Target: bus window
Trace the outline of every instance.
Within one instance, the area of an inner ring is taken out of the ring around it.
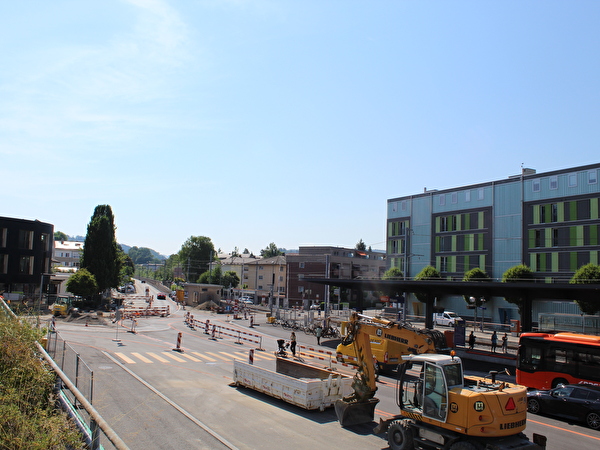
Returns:
[[[523,370],[538,370],[542,359],[542,349],[537,347],[529,346],[527,347],[521,348],[520,359],[520,368]]]

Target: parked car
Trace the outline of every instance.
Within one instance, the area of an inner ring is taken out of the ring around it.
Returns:
[[[584,385],[564,385],[560,384],[556,388],[549,390],[534,390],[527,393],[527,403],[528,411],[535,414],[546,414],[584,423],[591,428],[596,430],[600,429],[600,386]]]
[[[164,293],[159,292],[157,295],[157,299],[164,300],[166,300],[166,294]]]
[[[449,326],[455,326],[458,321],[463,320],[455,312],[451,311],[446,311],[442,313],[434,313],[433,317],[433,321],[434,325]]]
[[[253,304],[253,302],[251,298],[247,296],[243,296],[240,298],[240,302],[242,303],[249,304]]]

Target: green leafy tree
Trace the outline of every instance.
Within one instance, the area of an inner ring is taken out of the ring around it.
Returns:
[[[187,280],[197,280],[200,275],[209,270],[209,266],[212,259],[212,255],[215,253],[214,246],[210,238],[203,236],[191,236],[182,246],[178,254],[180,262],[184,268],[184,272],[187,276]]]
[[[81,267],[87,269],[94,275],[100,291],[104,291],[118,286],[120,279],[120,261],[118,255],[118,246],[115,237],[115,228],[113,214],[110,205],[98,205],[95,209],[88,227],[81,258]]]
[[[261,250],[260,255],[264,258],[268,258],[283,255],[284,253],[277,247],[275,243],[271,242],[265,249]]]
[[[355,249],[361,251],[366,251],[366,245],[362,239],[361,238],[357,244],[356,243]]]
[[[120,275],[120,283],[121,285],[131,280],[134,275],[135,271],[135,265],[131,258],[123,251],[120,245],[118,247],[118,257],[120,261],[120,268],[121,266]]]
[[[441,279],[441,275],[439,271],[433,266],[430,265],[423,268],[414,278],[416,280],[437,280]],[[426,303],[429,302],[433,302],[434,298],[431,298],[430,294],[422,293],[416,293],[415,295],[419,301]]]
[[[128,255],[135,264],[146,264],[151,263],[158,262],[158,259],[152,253],[151,249],[144,247],[139,248],[135,246],[129,249]]]
[[[392,267],[383,274],[382,279],[385,280],[401,280],[404,278],[403,273],[398,267]],[[382,294],[392,297],[398,293],[396,288],[392,287],[384,290]]]
[[[54,234],[54,240],[57,241],[68,241],[68,235],[63,232],[59,231],[56,231]]]
[[[212,269],[201,274],[198,278],[197,283],[206,284],[222,284],[222,274],[220,265],[218,265]]]
[[[99,291],[98,285],[94,276],[86,269],[82,268],[68,278],[66,285],[67,290],[75,295],[80,296],[87,299],[98,293]]]
[[[590,263],[579,268],[575,273],[570,281],[570,284],[592,284],[600,283],[600,266]],[[600,298],[597,297],[595,300],[589,301],[575,300],[583,314],[595,315],[600,309]]]
[[[488,274],[480,268],[474,268],[464,273],[463,281],[476,282],[485,282],[491,280]],[[474,306],[478,307],[482,305],[481,296],[477,295],[464,295],[463,297],[468,305],[474,305],[471,302],[471,297],[475,298]]]
[[[426,305],[425,312],[426,315],[425,320],[425,328],[433,328],[433,316],[432,316],[435,299],[435,295],[428,292],[415,292],[414,294],[418,300]],[[428,265],[421,270],[413,279],[422,281],[429,280],[437,280],[441,279],[441,274],[435,267]]]
[[[234,271],[226,271],[223,275],[221,280],[221,284],[226,288],[230,287],[235,288],[239,285],[240,281],[238,274]]]
[[[527,265],[522,264],[509,268],[503,275],[502,282],[511,283],[527,281],[533,281],[534,278],[533,273]],[[510,303],[514,304],[518,306],[519,313],[522,315],[524,311],[522,311],[524,299],[520,297],[505,297],[505,300]]]

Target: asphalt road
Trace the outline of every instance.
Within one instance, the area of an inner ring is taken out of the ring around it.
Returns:
[[[322,412],[305,410],[248,389],[231,387],[233,358],[247,359],[249,350],[261,346],[265,351],[255,350],[255,365],[273,366],[277,338],[289,338],[290,331],[267,324],[264,314],[256,315],[256,327],[251,330],[249,320],[233,320],[232,316],[193,311],[195,318],[248,333],[249,339],[259,339],[260,345],[228,336],[212,339],[201,330],[192,330],[183,323],[185,311],[177,310],[172,302],[166,300],[171,304],[172,316],[139,318],[135,334],[130,332],[132,323],[125,319],[119,328],[109,320],[105,325],[85,325],[84,321],[75,322],[57,321],[57,328],[62,338],[77,350],[94,372],[94,406],[132,450],[165,449],[175,448],[182,449],[256,449],[307,448],[315,449],[350,448],[387,449],[384,436],[374,435],[372,429],[375,423],[344,429],[339,424],[332,409]],[[600,433],[581,426],[541,416],[529,416],[526,434],[530,437],[535,432],[548,436],[548,450],[563,449],[576,443],[578,449],[596,449],[600,444]],[[382,376],[378,384],[377,396],[381,401],[376,410],[376,421],[396,414],[397,408],[394,400],[395,382],[393,378]],[[330,364],[321,358],[334,351],[334,342],[322,341],[322,346],[316,347],[316,338],[297,331],[299,350],[315,357],[303,356],[315,364]],[[484,363],[479,367],[471,363],[469,373],[484,374],[490,366]],[[174,351],[181,332],[180,352]],[[339,371],[351,370],[336,366]]]

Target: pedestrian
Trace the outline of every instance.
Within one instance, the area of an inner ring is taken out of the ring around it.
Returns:
[[[290,351],[291,351],[293,356],[295,357],[296,347],[296,336],[294,331],[291,332],[290,341]]]
[[[469,349],[473,350],[475,343],[476,339],[474,334],[471,330],[468,340]]]
[[[320,341],[322,333],[322,329],[320,325],[318,325],[315,331],[315,332],[317,339],[317,344],[320,345]]]
[[[254,316],[252,315],[250,315],[250,328],[253,328],[254,326]]]
[[[507,333],[504,333],[504,335],[502,338],[502,350],[504,354],[508,353],[508,342]]]
[[[496,331],[494,331],[491,337],[491,348],[493,353],[497,353],[496,352],[497,343],[498,339]]]

